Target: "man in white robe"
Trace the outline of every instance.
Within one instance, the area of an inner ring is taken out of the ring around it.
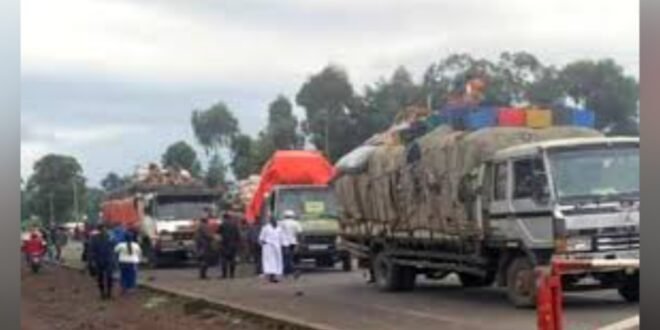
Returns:
[[[259,241],[262,247],[262,271],[268,278],[272,282],[278,282],[278,278],[283,274],[283,266],[282,245],[284,240],[284,236],[282,231],[275,220],[273,219],[262,228],[259,237]]]

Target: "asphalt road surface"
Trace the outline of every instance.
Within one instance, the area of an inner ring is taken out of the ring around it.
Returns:
[[[322,270],[307,272],[297,280],[289,279],[277,284],[272,284],[255,277],[227,280],[213,279],[205,281],[198,280],[196,270],[190,267],[141,271],[142,279],[161,287],[184,292],[189,292],[219,301],[226,301],[338,329],[375,330],[398,329],[503,329],[536,329],[536,315],[534,310],[515,309],[509,304],[504,291],[493,288],[463,289],[453,277],[441,281],[422,281],[414,292],[396,293],[385,293],[366,283],[363,272],[357,271],[347,273],[337,270]],[[639,305],[624,302],[613,289],[580,293],[566,294],[564,301],[566,329],[594,329],[638,315]]]

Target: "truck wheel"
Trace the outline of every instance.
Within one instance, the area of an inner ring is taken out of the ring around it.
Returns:
[[[618,289],[619,294],[628,302],[639,302],[639,275],[634,276],[627,276],[625,281]]]
[[[348,272],[352,271],[352,259],[350,255],[345,255],[341,257],[342,265],[342,270],[346,272]]]
[[[394,265],[384,253],[379,253],[372,264],[376,285],[383,291],[396,291],[400,290],[401,286],[401,273],[398,266]]]
[[[514,259],[508,267],[507,278],[507,294],[510,301],[515,307],[522,308],[529,308],[535,306],[536,296],[536,282],[534,276],[534,271],[531,262],[526,257],[522,256]]]
[[[413,267],[403,266],[398,266],[400,274],[400,291],[410,291],[414,290],[417,274],[417,270]]]
[[[458,275],[461,282],[462,286],[468,288],[475,287],[479,287],[490,286],[494,281],[494,274],[491,272],[486,275],[486,277],[483,277],[465,273],[459,273]]]

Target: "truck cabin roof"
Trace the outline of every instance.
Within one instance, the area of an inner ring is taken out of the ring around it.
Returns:
[[[586,138],[574,138],[558,139],[529,143],[505,148],[496,152],[492,158],[494,160],[500,160],[536,154],[544,150],[547,150],[561,148],[575,148],[602,145],[615,144],[639,144],[639,138],[633,137],[588,137]]]

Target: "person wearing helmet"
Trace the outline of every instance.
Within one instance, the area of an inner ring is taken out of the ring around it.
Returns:
[[[284,238],[283,241],[282,252],[284,264],[284,275],[290,275],[295,271],[294,256],[298,242],[298,236],[302,229],[294,211],[290,210],[286,210],[283,214],[283,219],[279,221],[282,228]]]

